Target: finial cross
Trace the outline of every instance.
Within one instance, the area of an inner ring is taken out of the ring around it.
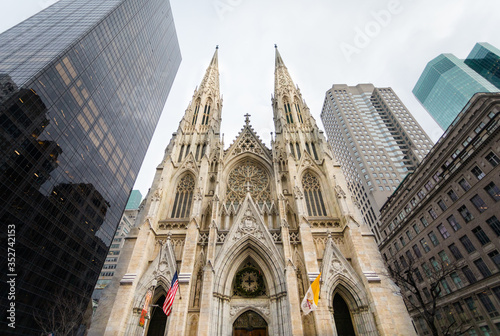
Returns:
[[[250,121],[249,117],[251,116],[251,115],[247,113],[245,116],[244,114],[245,120],[246,125],[249,125]]]

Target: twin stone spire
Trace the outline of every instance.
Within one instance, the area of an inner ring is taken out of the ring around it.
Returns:
[[[220,132],[221,115],[221,111],[223,99],[220,93],[218,58],[218,45],[202,80],[200,85],[196,88],[191,101],[186,111],[182,128],[200,132],[208,131],[208,128],[213,128],[216,133]],[[310,112],[302,97],[299,89],[295,86],[279,52],[275,45],[275,69],[274,94],[272,97],[273,113],[277,133],[286,125],[290,127],[307,125],[311,126],[306,117],[310,117]]]

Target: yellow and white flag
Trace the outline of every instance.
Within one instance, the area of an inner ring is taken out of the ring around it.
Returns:
[[[320,280],[321,272],[316,279],[313,282],[307,292],[301,304],[301,307],[304,313],[304,315],[306,315],[312,311],[316,310],[318,304],[320,289]]]

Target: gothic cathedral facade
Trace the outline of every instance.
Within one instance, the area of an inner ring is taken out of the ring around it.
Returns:
[[[225,150],[220,135],[222,99],[219,89],[218,50],[216,50],[200,86],[196,90],[177,131],[168,145],[138,219],[138,227],[132,231],[126,241],[117,271],[122,274],[107,290],[97,311],[89,335],[317,335],[416,335],[397,287],[388,278],[372,232],[364,225],[357,205],[348,191],[345,179],[323,136],[276,49],[275,64],[275,86],[272,101],[275,135],[269,148],[260,140],[247,115],[242,129],[231,145]],[[311,283],[321,273],[321,292],[317,310],[307,315],[301,312],[301,302]],[[172,277],[177,269],[179,280],[179,290],[174,302],[172,314],[167,318],[161,308]],[[153,290],[149,317],[144,326],[138,326],[147,292]]]

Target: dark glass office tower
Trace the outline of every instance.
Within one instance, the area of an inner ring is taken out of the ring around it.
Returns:
[[[40,323],[48,327],[47,313],[52,307],[80,301],[85,305],[89,299],[165,102],[181,60],[180,52],[169,2],[165,0],[63,0],[0,35],[0,167],[1,277],[0,334],[41,335]],[[34,316],[40,317],[42,322],[36,323]]]

